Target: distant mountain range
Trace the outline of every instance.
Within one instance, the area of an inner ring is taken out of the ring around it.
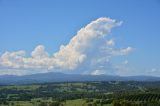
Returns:
[[[129,76],[123,77],[119,76],[103,75],[87,75],[73,74],[69,74],[59,73],[51,72],[49,73],[43,73],[28,75],[21,76],[11,75],[1,75],[0,78],[0,85],[9,85],[24,84],[41,83],[59,82],[65,82],[82,81],[160,81],[160,77],[146,76]]]

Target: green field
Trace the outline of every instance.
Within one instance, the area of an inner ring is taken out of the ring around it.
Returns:
[[[146,82],[128,81],[122,82],[124,81],[108,81],[104,82],[81,82],[49,83],[38,84],[24,85],[16,85],[0,86],[0,106],[160,106],[160,82]]]

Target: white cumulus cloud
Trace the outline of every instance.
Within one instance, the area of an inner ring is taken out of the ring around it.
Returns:
[[[42,45],[37,46],[32,52],[31,55],[34,59],[35,58],[39,59],[46,58],[48,57],[48,53],[45,51],[45,47]]]
[[[6,73],[15,74],[13,70],[22,70],[17,72],[25,73],[26,74],[28,70],[37,70],[36,72],[45,72],[57,70],[65,71],[68,70],[74,70],[83,71],[85,70],[92,73],[96,73],[101,72],[100,70],[110,70],[111,68],[110,62],[111,57],[116,56],[128,55],[129,53],[133,51],[132,47],[129,47],[121,49],[114,49],[115,43],[113,39],[107,37],[110,33],[112,28],[118,26],[120,26],[122,22],[118,22],[115,20],[109,18],[103,17],[101,17],[94,21],[93,21],[84,27],[80,29],[77,33],[70,41],[67,45],[61,45],[60,50],[57,52],[51,55],[45,51],[45,47],[43,45],[39,45],[31,52],[31,56],[30,57],[26,56],[26,55],[25,51],[7,52],[4,53],[0,55],[0,69],[5,75],[5,70],[7,70]],[[29,71],[29,74],[33,72]],[[95,70],[99,70],[100,71],[93,71]],[[23,70],[26,72],[21,72]]]

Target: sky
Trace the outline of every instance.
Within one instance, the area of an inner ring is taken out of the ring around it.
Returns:
[[[127,76],[142,75],[160,76],[160,20],[160,0],[85,0],[37,0],[0,0],[0,75],[8,74],[11,75],[22,75],[39,73],[50,72],[60,72],[73,74],[77,73],[82,74],[100,75],[101,74]]]

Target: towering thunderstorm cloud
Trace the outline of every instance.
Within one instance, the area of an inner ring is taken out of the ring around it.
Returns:
[[[0,66],[1,74],[28,74],[41,72],[56,71],[58,70],[63,71],[76,71],[76,70],[80,71],[84,73],[90,73],[94,75],[101,74],[107,74],[107,70],[109,69],[110,65],[110,59],[114,56],[118,56],[125,55],[129,54],[132,50],[131,46],[126,48],[120,49],[114,49],[115,43],[113,39],[109,37],[108,37],[110,33],[112,28],[116,27],[121,25],[121,22],[116,22],[118,21],[108,18],[103,17],[101,18],[96,19],[98,20],[93,21],[84,27],[80,29],[77,33],[70,41],[67,45],[61,45],[60,50],[51,56],[45,51],[45,47],[42,45],[38,45],[32,52],[30,57],[26,57],[26,55],[25,51],[7,52],[3,53],[0,57]]]

